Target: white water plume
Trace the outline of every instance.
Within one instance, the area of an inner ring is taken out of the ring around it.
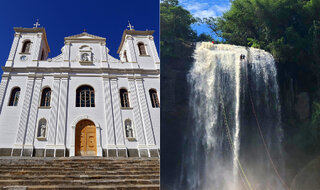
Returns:
[[[188,79],[191,86],[190,107],[192,114],[192,131],[188,137],[188,141],[183,160],[182,180],[180,186],[189,189],[200,189],[239,190],[252,188],[257,189],[267,189],[271,186],[278,190],[281,186],[270,168],[270,164],[261,145],[261,141],[258,137],[257,128],[249,102],[251,100],[257,110],[257,115],[263,123],[263,131],[267,143],[273,154],[281,153],[280,140],[281,142],[280,108],[275,64],[272,55],[262,50],[238,46],[221,44],[215,45],[210,42],[203,42],[197,44],[194,54],[194,64],[190,71]],[[264,164],[261,168],[257,168],[260,164]]]

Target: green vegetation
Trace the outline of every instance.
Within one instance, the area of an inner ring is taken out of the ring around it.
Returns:
[[[200,34],[197,38],[198,43],[199,42],[202,41],[213,41],[213,39],[210,35],[204,33]]]
[[[272,53],[276,61],[278,70],[278,79],[280,88],[284,131],[285,133],[284,146],[287,152],[287,164],[292,166],[291,170],[296,170],[301,166],[305,164],[316,156],[320,154],[320,0],[232,0],[231,8],[220,17],[216,18],[207,18],[203,20],[208,26],[218,37],[222,38],[224,43],[260,48]],[[162,0],[160,5],[161,31],[161,59],[163,62],[167,58],[173,58],[176,60],[184,58],[189,54],[182,50],[190,46],[190,42],[201,41],[212,41],[211,36],[204,34],[197,36],[196,32],[192,30],[191,25],[197,23],[198,19],[194,18],[190,13],[178,4],[178,0]],[[308,118],[302,119],[298,117],[295,109],[298,99],[298,95],[303,92],[307,92],[309,99],[310,113]],[[169,61],[166,66],[171,68],[175,62]]]
[[[303,56],[309,55],[318,56],[313,53],[311,48],[319,48],[319,44],[315,43],[314,40],[319,38],[319,29],[320,17],[319,13],[320,9],[320,1],[316,0],[234,0],[232,3],[231,9],[222,16],[216,19],[210,18],[206,19],[211,29],[221,37],[225,39],[227,43],[245,46],[250,45],[250,43],[257,45],[266,50],[273,52],[278,60],[286,60],[294,62],[297,60],[304,60]],[[296,51],[301,51],[302,49],[303,53],[295,54]],[[313,47],[303,49],[300,47],[308,47],[306,46]],[[289,53],[290,57],[288,59],[288,54],[285,53]]]
[[[250,46],[267,50],[272,53],[281,68],[284,68],[292,78],[295,78],[302,91],[313,92],[317,91],[320,84],[320,13],[320,0],[234,0],[230,10],[226,12],[223,16],[216,19],[212,18],[205,19],[205,21],[218,36],[224,38],[226,43],[245,46]]]
[[[160,43],[161,53],[161,57],[165,56],[166,57],[182,57],[181,50],[187,42],[193,41],[197,36],[195,31],[191,29],[190,25],[196,22],[196,19],[185,9],[178,5],[178,0],[163,0],[160,5],[160,11],[161,39]]]
[[[191,28],[191,24],[195,24],[195,23],[199,22],[199,19],[193,17],[190,12],[185,9],[178,4],[178,0],[162,0],[160,6],[161,38],[160,44],[161,52],[161,58],[180,58],[185,57],[186,48],[190,47],[191,42],[204,41],[211,41],[213,40],[211,36],[203,33],[198,36],[196,32]]]

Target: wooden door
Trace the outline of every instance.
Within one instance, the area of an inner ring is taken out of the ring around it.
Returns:
[[[82,120],[77,124],[76,129],[75,148],[76,156],[96,156],[97,154],[96,135],[96,128],[93,122],[92,122],[88,120]]]

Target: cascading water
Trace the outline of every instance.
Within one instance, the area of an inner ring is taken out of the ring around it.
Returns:
[[[214,45],[208,42],[197,43],[194,55],[195,62],[189,73],[188,80],[191,87],[190,98],[190,107],[192,115],[190,131],[187,132],[182,167],[182,173],[178,189],[192,189],[235,190],[252,189],[265,190],[272,189],[279,190],[283,189],[278,176],[273,168],[281,168],[281,142],[282,136],[279,98],[275,63],[270,53],[257,49],[224,44]],[[258,129],[256,118],[257,116],[263,136],[264,144]]]

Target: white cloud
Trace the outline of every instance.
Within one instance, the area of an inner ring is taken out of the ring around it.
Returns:
[[[209,17],[214,17],[221,16],[225,11],[229,10],[230,6],[230,2],[227,0],[180,0],[180,4],[186,9],[191,12],[192,15],[196,17],[202,18]]]
[[[186,9],[190,10],[191,11],[196,11],[204,9],[207,7],[208,7],[209,4],[208,3],[204,3],[194,2],[196,3],[192,3],[186,4]]]
[[[213,6],[217,9],[218,12],[222,14],[223,13],[229,10],[230,8],[230,4],[227,4],[222,6],[216,5]]]
[[[200,10],[196,11],[193,15],[196,17],[202,18],[211,17],[215,17],[217,16],[215,11],[211,10]]]

